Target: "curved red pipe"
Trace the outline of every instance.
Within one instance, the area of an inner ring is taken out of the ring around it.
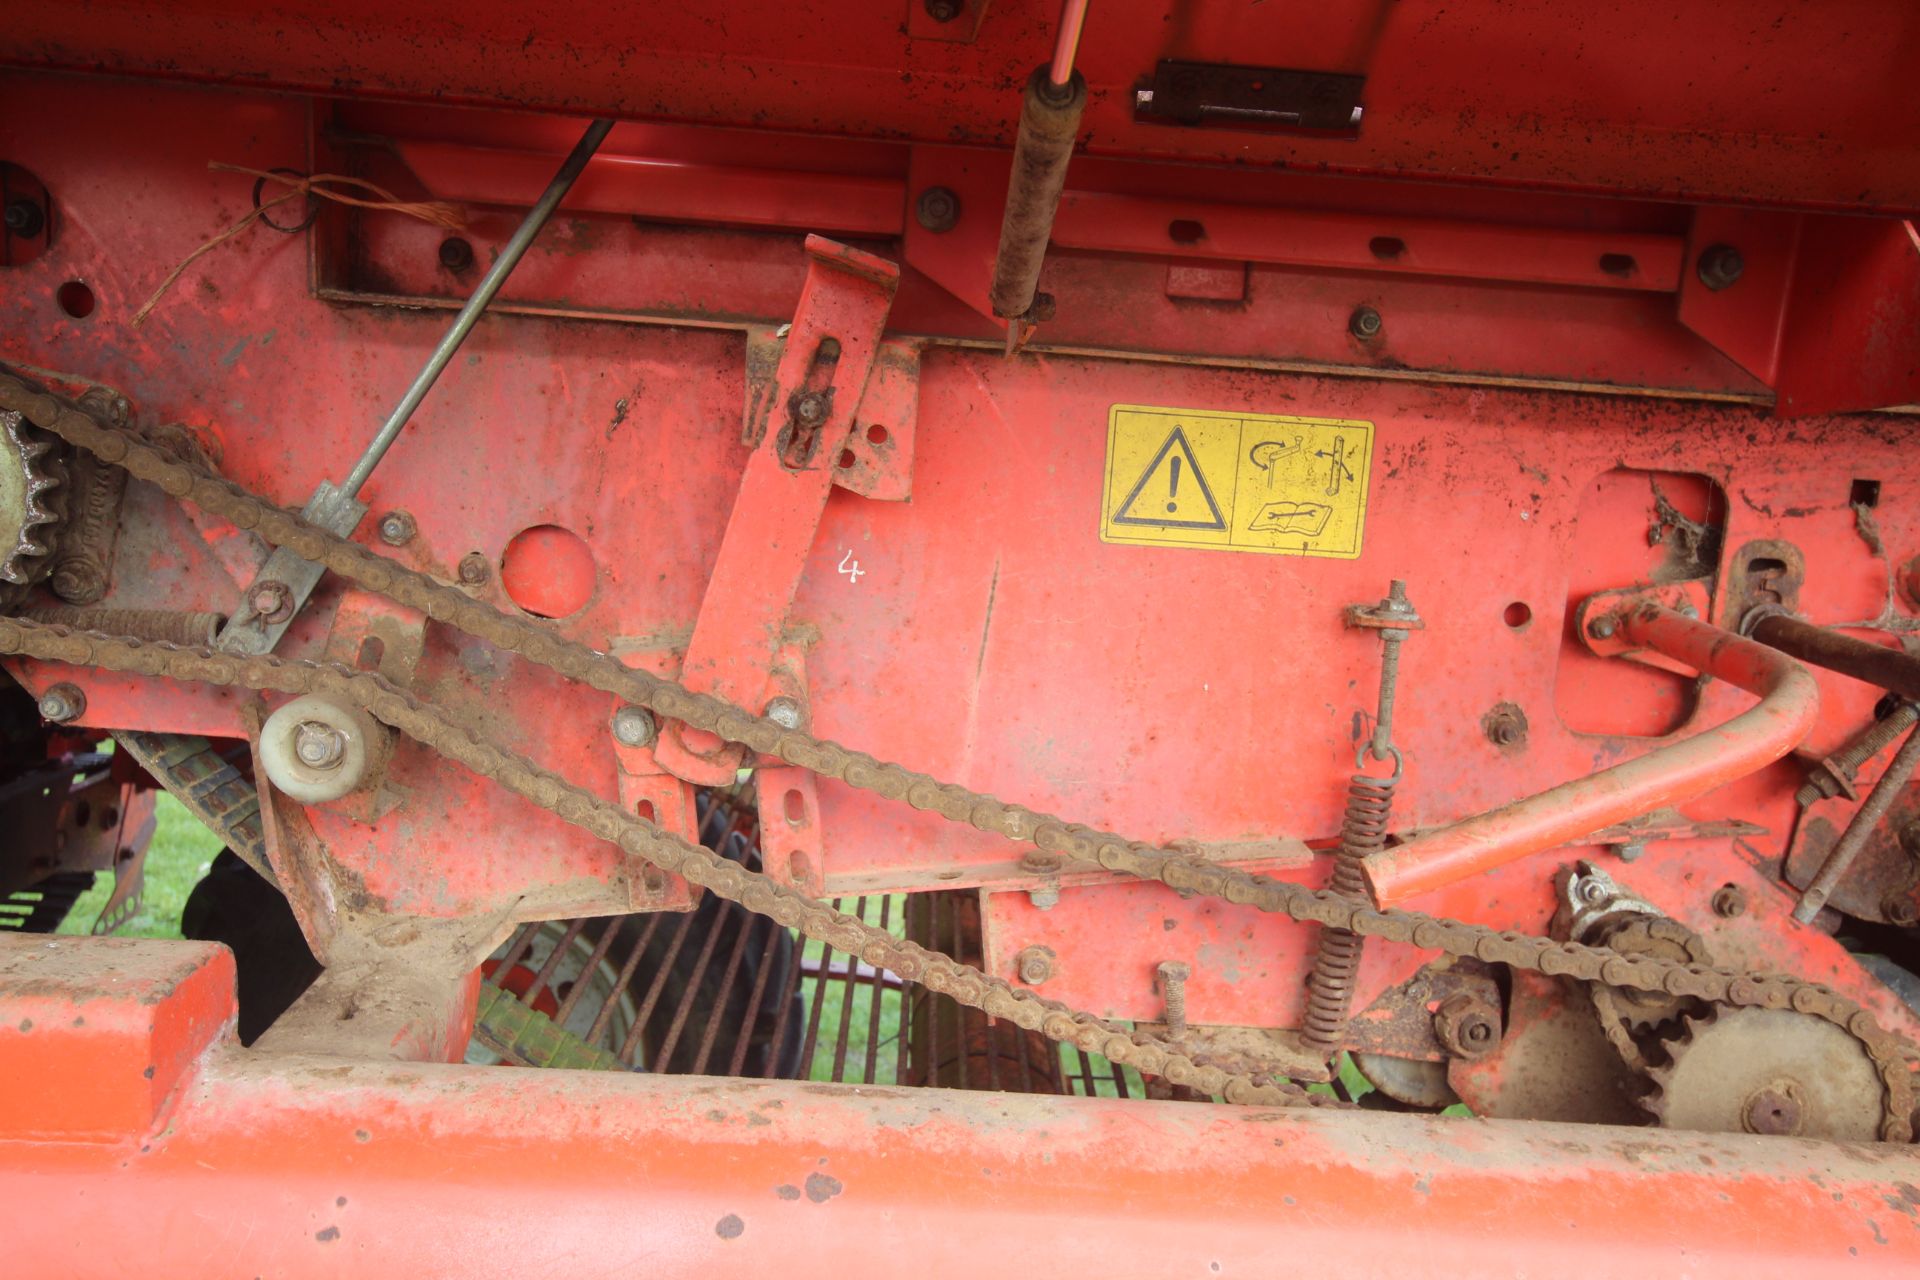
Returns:
[[[1621,633],[1631,646],[1651,650],[1760,696],[1761,702],[1722,725],[1627,762],[1432,832],[1365,858],[1361,866],[1376,903],[1389,906],[1546,849],[1578,842],[1598,830],[1661,807],[1689,800],[1780,759],[1800,743],[1812,728],[1818,712],[1818,691],[1811,674],[1785,654],[1727,631],[1650,603],[1631,610],[1621,622]]]

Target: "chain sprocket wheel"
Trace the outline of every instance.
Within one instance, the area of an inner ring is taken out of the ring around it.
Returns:
[[[1630,1068],[1644,1072],[1652,1065],[1643,1043],[1685,1014],[1704,1012],[1709,1006],[1699,1001],[1664,991],[1656,992],[1592,983],[1588,988],[1594,1010],[1608,1038]],[[1594,943],[1624,955],[1648,957],[1683,965],[1705,965],[1711,960],[1704,942],[1693,932],[1670,918],[1631,913],[1608,922],[1589,939]]]
[[[1910,1141],[1913,1086],[1905,1041],[1882,1028],[1870,1012],[1832,989],[1783,975],[1746,973],[1672,962],[1402,911],[1386,910],[1066,821],[873,758],[632,667],[337,536],[12,375],[0,371],[0,411],[19,411],[33,424],[184,501],[445,625],[614,696],[809,771],[1060,856],[1307,922],[1558,977],[1819,1018],[1855,1038],[1874,1064],[1884,1095],[1878,1132],[1886,1141]],[[0,619],[0,652],[139,674],[300,694],[322,690],[347,698],[411,738],[628,851],[770,917],[965,1004],[1174,1082],[1235,1101],[1301,1106],[1318,1100],[1298,1089],[1202,1063],[1143,1033],[1124,1031],[864,925],[764,876],[710,855],[508,752],[366,672],[271,658],[247,658]]]
[[[1648,1071],[1654,1087],[1642,1104],[1666,1128],[1713,1132],[1789,1135],[1832,1140],[1871,1141],[1881,1127],[1883,1097],[1877,1066],[1859,1041],[1834,1024],[1789,1011],[1752,1008],[1720,1008],[1699,1016],[1684,1016],[1682,1034],[1663,1042],[1669,1062]]]
[[[51,534],[61,515],[58,499],[64,473],[55,451],[55,442],[28,423],[20,412],[0,412],[0,608],[17,605],[29,585],[45,575],[50,567]]]

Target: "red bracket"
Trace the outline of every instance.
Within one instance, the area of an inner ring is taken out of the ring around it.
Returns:
[[[898,281],[898,267],[879,258],[816,236],[808,238],[809,272],[773,378],[749,403],[747,437],[755,442],[699,613],[680,676],[685,685],[757,712],[766,704],[770,667],[830,492],[857,435],[863,448],[874,448],[870,423],[859,415],[882,346],[880,337]],[[710,734],[672,723],[664,725],[653,754],[661,767],[688,782],[716,786],[733,781],[741,749]],[[892,429],[882,427],[883,442],[893,439]]]

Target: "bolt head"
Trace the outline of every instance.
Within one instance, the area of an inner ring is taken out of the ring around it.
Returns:
[[[1383,331],[1383,320],[1379,312],[1371,306],[1362,305],[1354,309],[1350,316],[1348,325],[1349,331],[1354,337],[1365,340],[1377,337]]]
[[[650,745],[656,738],[657,726],[653,717],[646,709],[631,705],[623,705],[615,711],[612,720],[612,733],[617,743],[630,748],[641,748]]]
[[[57,724],[70,722],[79,718],[85,712],[86,702],[84,694],[76,685],[66,682],[61,682],[49,687],[38,700],[38,709],[41,716],[48,721]]]
[[[960,207],[957,195],[949,188],[937,186],[928,188],[921,193],[916,203],[916,219],[923,228],[931,232],[942,233],[952,230],[957,223]]]
[[[463,557],[457,566],[457,574],[460,582],[469,586],[477,586],[485,584],[491,576],[491,567],[487,558],[479,552],[472,552]]]
[[[1920,921],[1920,907],[1910,893],[1896,891],[1887,895],[1882,904],[1882,913],[1889,922],[1900,927],[1909,927]]]
[[[1733,246],[1722,243],[1712,245],[1702,251],[1697,264],[1697,274],[1703,285],[1712,291],[1724,290],[1738,281],[1744,273],[1744,260],[1740,251]]]
[[[1745,894],[1738,886],[1728,885],[1722,887],[1713,894],[1710,902],[1711,908],[1716,916],[1729,919],[1743,915],[1747,909],[1747,899]]]
[[[1604,615],[1593,620],[1589,625],[1588,629],[1589,635],[1595,639],[1604,640],[1610,638],[1617,632],[1617,622],[1611,615]]]
[[[339,767],[346,755],[347,741],[345,734],[334,726],[321,721],[310,720],[301,722],[295,729],[293,747],[295,756],[304,765],[315,770],[330,770]]]
[[[378,530],[381,540],[388,545],[397,547],[404,545],[413,539],[417,531],[416,523],[411,515],[404,511],[395,511],[385,514],[379,521]]]
[[[1191,977],[1191,968],[1186,962],[1172,961],[1165,961],[1157,965],[1156,970],[1163,983],[1183,983]]]
[[[7,231],[13,235],[24,238],[30,238],[38,235],[44,227],[45,215],[39,204],[31,199],[23,197],[10,200],[5,206],[4,219]]]
[[[1050,948],[1035,946],[1022,949],[1016,956],[1016,970],[1021,981],[1030,986],[1040,985],[1049,979],[1053,972],[1054,955]]]
[[[798,730],[804,722],[804,709],[799,700],[790,696],[781,695],[773,698],[766,704],[764,711],[765,717],[785,729]]]
[[[270,579],[255,584],[248,594],[249,607],[258,618],[269,624],[278,624],[291,618],[294,608],[292,592],[286,583]]]
[[[794,405],[793,413],[796,421],[805,426],[818,427],[826,421],[830,410],[828,398],[821,392],[808,392],[798,398]]]
[[[956,19],[962,10],[959,0],[924,0],[924,8],[929,18],[938,23],[945,24]]]

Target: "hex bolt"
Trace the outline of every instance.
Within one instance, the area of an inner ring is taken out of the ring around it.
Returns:
[[[438,249],[438,260],[443,267],[454,272],[464,271],[473,265],[474,257],[472,246],[466,239],[457,236],[444,239]]]
[[[631,748],[643,748],[652,744],[657,736],[657,726],[653,716],[645,708],[624,704],[614,712],[611,723],[612,732],[617,744]]]
[[[30,198],[20,197],[8,202],[5,207],[4,218],[6,230],[12,235],[28,239],[38,235],[45,225],[45,215],[39,204]]]
[[[293,595],[290,588],[286,583],[273,579],[266,579],[255,584],[248,594],[248,605],[257,618],[271,626],[290,620],[294,609]]]
[[[793,408],[793,416],[796,422],[806,427],[818,427],[826,421],[830,410],[830,406],[827,396],[820,392],[815,391],[802,394],[795,402]]]
[[[798,699],[785,695],[780,695],[769,700],[764,709],[765,718],[785,729],[798,730],[804,722],[804,708]]]
[[[1744,270],[1744,260],[1739,250],[1728,244],[1717,243],[1703,250],[1697,262],[1697,274],[1702,284],[1708,289],[1716,292],[1728,288],[1740,279]]]
[[[1598,879],[1583,878],[1576,884],[1574,892],[1578,900],[1587,905],[1596,905],[1606,900],[1608,893],[1606,886]]]
[[[478,552],[472,552],[463,557],[458,564],[457,572],[460,583],[470,586],[479,586],[485,584],[491,576],[491,567],[487,557]]]
[[[60,682],[49,687],[38,699],[38,712],[47,721],[58,724],[68,723],[77,719],[86,711],[86,697],[78,686],[68,682]]]
[[[1617,627],[1616,620],[1610,615],[1603,615],[1592,620],[1588,627],[1588,633],[1594,640],[1605,640],[1610,638],[1616,633]]]
[[[1031,946],[1021,950],[1015,957],[1016,971],[1021,982],[1030,986],[1040,985],[1052,977],[1055,954],[1050,948],[1042,946]]]
[[[417,528],[414,518],[405,511],[394,510],[381,517],[378,526],[379,538],[388,545],[397,547],[405,545],[415,537]]]
[[[1920,904],[1916,904],[1911,892],[1897,890],[1886,895],[1881,904],[1882,913],[1889,923],[1902,927],[1910,927],[1920,922]]]
[[[1187,1028],[1185,1001],[1185,985],[1191,975],[1190,965],[1177,961],[1164,961],[1158,965],[1156,971],[1159,978],[1164,1000],[1164,1019],[1169,1037],[1183,1036]]]
[[[317,719],[301,722],[295,729],[293,746],[295,754],[302,764],[317,770],[331,770],[339,767],[345,757],[347,745],[345,735],[335,727]]]
[[[929,18],[938,23],[944,24],[955,20],[961,12],[961,5],[958,0],[924,0],[924,9]]]
[[[925,189],[920,195],[916,203],[916,219],[920,226],[931,232],[942,233],[952,230],[957,223],[959,212],[959,201],[957,196],[950,188],[935,186]]]
[[[1746,894],[1737,886],[1728,884],[1715,891],[1710,900],[1710,906],[1715,915],[1728,920],[1745,914],[1748,906]]]
[[[1525,743],[1528,730],[1528,725],[1525,715],[1518,707],[1511,704],[1503,703],[1491,710],[1482,720],[1482,728],[1487,739],[1496,746],[1504,748],[1516,746]]]
[[[1383,330],[1383,321],[1379,312],[1373,306],[1363,305],[1354,309],[1349,318],[1348,329],[1352,336],[1361,340],[1370,340],[1377,337]]]
[[[1442,1045],[1450,1054],[1467,1059],[1483,1057],[1496,1047],[1500,1037],[1497,1015],[1485,1002],[1468,992],[1459,992],[1443,1001],[1433,1015],[1436,1034]]]

